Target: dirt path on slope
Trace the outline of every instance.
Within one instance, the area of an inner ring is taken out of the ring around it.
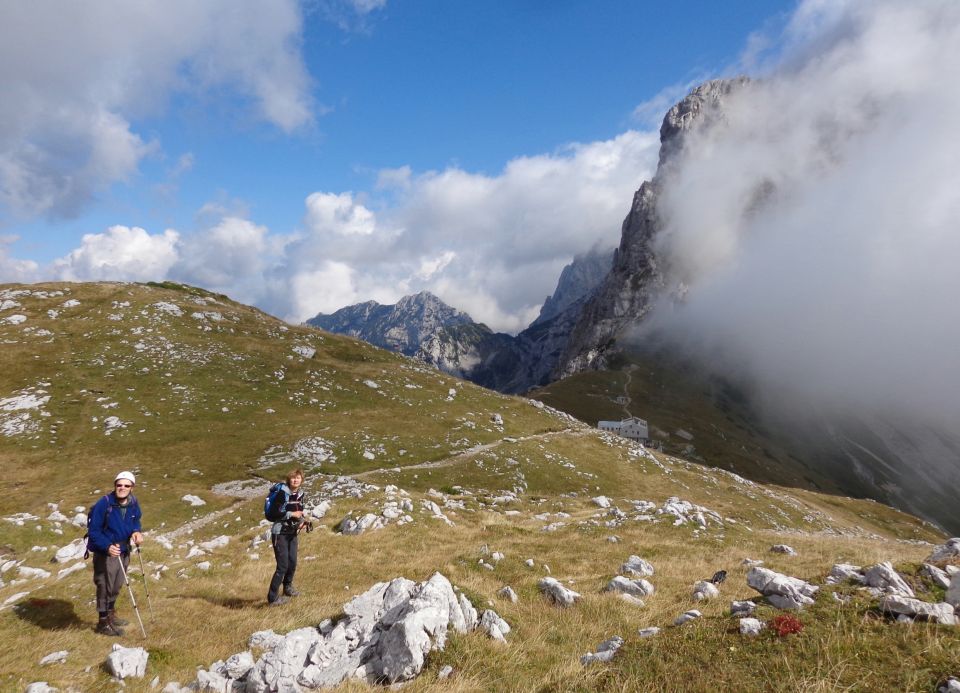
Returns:
[[[238,499],[228,507],[192,520],[167,532],[153,536],[154,541],[163,540],[174,542],[211,523],[235,511],[237,505],[254,496],[262,495],[269,486],[269,482],[260,480],[260,484],[244,482],[230,482],[226,484],[219,484],[211,490],[218,495],[230,496]],[[508,437],[486,444],[478,445],[439,460],[412,465],[399,467],[400,471],[442,468],[462,463],[472,459],[482,453],[496,448],[505,443],[545,440],[561,435],[584,436],[592,430],[568,428],[560,430],[520,437]],[[315,475],[332,477],[346,476],[356,479],[364,479],[374,475],[396,471],[398,467],[394,466],[369,470],[354,474],[325,474],[313,471]],[[239,485],[236,492],[230,492],[231,484]]]
[[[517,438],[501,439],[495,442],[476,446],[442,459],[413,465],[400,466],[399,471],[442,468],[455,465],[471,459],[482,453],[495,448],[506,442],[524,442],[534,440],[545,440],[560,435],[568,435],[581,436],[585,434],[585,430],[569,429],[564,429],[559,431],[554,431]],[[398,466],[391,466],[349,475],[353,478],[362,479],[376,474],[397,471]]]

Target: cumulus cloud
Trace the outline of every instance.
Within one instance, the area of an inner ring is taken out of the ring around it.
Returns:
[[[351,268],[347,303],[372,299],[390,303],[411,292],[429,290],[497,330],[518,331],[535,317],[544,298],[554,290],[561,268],[577,254],[599,244],[610,248],[619,241],[619,227],[629,207],[632,193],[656,165],[657,134],[630,131],[608,141],[571,145],[553,154],[518,158],[509,162],[498,176],[488,176],[454,168],[415,174],[407,167],[382,171],[377,182],[386,195],[379,205],[348,193],[315,193],[307,198],[304,234],[290,246],[288,268],[290,275],[309,274],[324,262],[341,263]],[[309,292],[300,292],[282,313],[301,320],[325,310]]]
[[[195,95],[216,88],[226,88],[250,103],[257,116],[288,132],[311,122],[308,76],[296,41],[302,32],[301,10],[295,0],[282,0],[265,5],[251,0],[212,0],[200,3],[172,0],[131,3],[114,0],[86,5],[68,2],[0,3],[0,81],[4,86],[4,97],[0,104],[0,213],[17,216],[72,216],[98,191],[137,172],[139,162],[158,146],[136,131],[135,120],[162,112],[173,94]]]
[[[952,318],[960,288],[960,196],[960,153],[954,129],[960,120],[960,95],[949,86],[960,71],[960,4],[947,0],[918,3],[811,0],[800,5],[778,43],[785,48],[757,79],[730,100],[724,121],[693,136],[659,201],[665,227],[657,243],[673,282],[687,284],[686,302],[678,309],[659,311],[658,328],[697,345],[716,362],[722,355],[761,382],[800,391],[819,399],[860,406],[866,402],[954,423],[960,415],[960,363],[956,358],[960,324]]]
[[[173,230],[167,230],[160,234],[151,235],[146,230],[137,227],[113,226],[101,234],[84,234],[80,246],[53,263],[52,272],[56,278],[67,281],[100,280],[149,281],[165,277],[176,262],[179,256],[178,244],[180,239],[179,233]]]
[[[0,276],[4,282],[28,283],[38,281],[41,275],[39,266],[35,261],[15,259],[11,256],[9,246],[17,241],[18,237],[14,235],[0,236]]]

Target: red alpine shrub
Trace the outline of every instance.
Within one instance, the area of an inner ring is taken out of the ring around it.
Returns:
[[[803,630],[804,626],[800,619],[791,614],[780,614],[775,617],[768,623],[768,627],[774,631],[780,638],[790,634],[800,633]]]

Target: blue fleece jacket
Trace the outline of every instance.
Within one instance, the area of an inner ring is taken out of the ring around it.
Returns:
[[[111,544],[119,544],[123,553],[128,553],[130,537],[135,532],[141,531],[141,509],[136,499],[131,493],[125,512],[121,512],[121,507],[118,503],[115,493],[111,493],[101,498],[92,508],[88,522],[89,535],[87,547],[90,552],[107,553]]]

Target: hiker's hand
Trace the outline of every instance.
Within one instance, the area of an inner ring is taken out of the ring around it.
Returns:
[[[141,545],[143,541],[143,535],[139,532],[134,532],[131,537],[132,542],[137,546]]]
[[[303,517],[303,511],[296,511],[291,513],[291,517],[299,519]]]
[[[108,550],[108,554],[113,557],[120,556],[121,550],[119,544],[111,544]]]

